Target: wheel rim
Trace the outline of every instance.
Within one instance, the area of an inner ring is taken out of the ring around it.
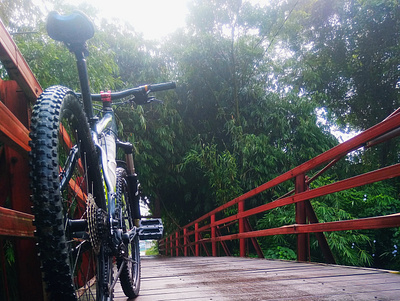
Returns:
[[[125,262],[120,278],[121,280],[121,285],[126,295],[132,298],[137,296],[140,288],[140,259],[139,240],[137,235],[127,246],[127,255],[123,258],[118,258],[118,266],[119,268],[124,260]],[[117,173],[118,174],[117,187],[117,198],[118,210],[120,217],[122,230],[126,232],[132,229],[134,225],[131,212],[129,196],[125,172],[120,168]]]
[[[96,293],[97,283],[96,278],[97,268],[96,264],[97,258],[95,253],[90,243],[88,234],[80,228],[76,231],[66,223],[77,220],[87,220],[86,206],[86,202],[88,195],[88,178],[86,170],[86,155],[82,149],[82,141],[80,141],[78,132],[68,115],[63,117],[60,121],[58,153],[59,158],[60,180],[68,176],[68,181],[61,187],[61,191],[65,231],[70,271],[75,292],[78,300],[96,300]],[[70,151],[73,146],[77,147],[78,151],[75,155],[75,159],[70,158],[73,156]],[[75,161],[74,166],[68,166],[71,160]]]
[[[87,157],[90,164],[86,164],[86,150],[88,154],[93,156],[95,152],[91,139],[90,130],[80,103],[73,93],[65,87],[55,86],[44,91],[36,104],[32,113],[30,138],[32,139],[30,157],[32,188],[33,212],[35,216],[36,233],[39,253],[42,263],[45,281],[47,285],[50,300],[87,300],[102,300],[101,296],[105,290],[98,290],[99,283],[104,283],[104,273],[97,275],[100,270],[109,271],[110,263],[108,256],[98,257],[93,250],[87,231],[87,223],[86,202],[88,195],[88,188],[96,187],[96,202],[99,202],[101,208],[105,208],[99,169],[96,157]],[[90,166],[90,176],[86,171],[86,166]],[[107,255],[110,253],[102,252]]]

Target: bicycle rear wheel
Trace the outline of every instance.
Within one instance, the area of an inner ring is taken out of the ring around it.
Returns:
[[[109,255],[109,251],[103,241],[106,230],[104,191],[98,160],[85,114],[80,103],[73,92],[64,87],[56,86],[45,90],[37,102],[32,113],[31,132],[31,177],[36,231],[39,253],[42,263],[45,281],[51,300],[108,300],[108,284],[111,280],[112,263]]]
[[[124,264],[120,276],[121,286],[126,296],[130,298],[136,298],[139,293],[140,287],[141,267],[140,258],[139,235],[137,234],[133,240],[127,245],[124,254],[121,254],[117,259],[117,266],[119,270],[122,264]],[[117,199],[117,214],[121,224],[121,228],[124,233],[134,228],[134,223],[131,205],[135,201],[131,199],[129,195],[127,176],[126,170],[122,168],[117,168],[117,191],[116,195]]]

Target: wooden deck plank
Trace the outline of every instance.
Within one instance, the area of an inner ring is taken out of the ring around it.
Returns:
[[[349,267],[311,263],[292,262],[232,257],[142,257],[142,280],[140,296],[135,300],[139,301],[172,300],[303,300],[329,301],[334,300],[400,300],[400,275],[386,271],[374,269]],[[117,286],[115,294],[115,301],[129,300],[123,295],[121,288]]]

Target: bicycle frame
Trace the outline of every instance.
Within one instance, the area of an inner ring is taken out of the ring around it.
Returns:
[[[110,92],[101,94],[94,94],[95,99],[103,101],[103,116],[100,120],[94,115],[93,110],[92,95],[90,92],[89,83],[85,53],[86,47],[83,45],[76,48],[71,51],[75,54],[81,87],[81,96],[85,113],[88,119],[92,134],[92,138],[95,145],[99,151],[99,158],[103,173],[106,191],[106,199],[104,200],[108,210],[109,218],[111,225],[115,224],[113,218],[115,211],[115,200],[114,196],[115,188],[115,178],[114,176],[116,167],[115,160],[115,155],[117,146],[124,150],[127,174],[127,179],[129,183],[129,190],[130,199],[135,201],[131,204],[135,226],[139,229],[141,216],[139,202],[140,197],[139,192],[139,184],[137,175],[135,171],[132,147],[131,143],[123,143],[118,140],[116,134],[117,129],[114,112],[111,106],[112,102]],[[146,96],[149,91],[149,86],[144,86],[139,88],[132,88],[124,91],[113,93],[113,98],[118,99],[123,98],[133,94],[137,97],[139,96]],[[160,91],[168,89],[172,89],[176,87],[175,83],[171,82],[151,86],[152,91]],[[140,232],[133,228],[122,238],[125,242],[130,241]],[[116,233],[110,233],[115,237],[115,245],[120,239]],[[147,230],[152,228],[152,225],[146,225]],[[100,139],[109,140],[102,144]],[[156,228],[160,226],[156,222],[153,226]],[[111,155],[107,154],[108,150],[111,150]],[[150,239],[153,237],[147,235]],[[110,168],[110,161],[112,165]]]
[[[63,86],[48,87],[42,94],[32,113],[30,164],[32,168],[31,176],[33,191],[32,197],[38,237],[38,246],[43,265],[44,277],[53,300],[82,298],[86,300],[108,301],[113,298],[113,289],[119,277],[125,295],[130,298],[138,297],[140,287],[140,262],[139,239],[158,239],[162,237],[163,228],[161,220],[151,219],[142,221],[139,208],[140,194],[138,178],[135,172],[132,143],[119,141],[117,137],[117,127],[111,99],[127,98],[115,105],[132,102],[141,105],[157,100],[148,93],[176,88],[173,82],[141,86],[114,93],[91,94],[86,61],[87,52],[86,41],[94,35],[93,23],[82,13],[75,12],[67,16],[61,16],[52,11],[48,16],[47,29],[50,37],[65,44],[71,52],[75,54],[81,89],[81,93],[76,93]],[[101,114],[95,114],[92,100],[103,102]],[[117,161],[117,148],[125,151],[125,162]],[[117,273],[111,272],[115,264],[118,269]]]

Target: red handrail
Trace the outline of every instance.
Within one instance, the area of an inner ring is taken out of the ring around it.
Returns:
[[[397,110],[383,121],[349,140],[331,149],[240,196],[215,209],[186,225],[174,234],[177,237],[184,237],[184,244],[170,236],[160,241],[160,250],[166,254],[173,255],[168,249],[167,240],[174,244],[176,248],[187,248],[187,246],[195,246],[195,252],[191,255],[200,256],[199,244],[211,243],[212,256],[216,256],[217,242],[222,242],[239,239],[240,243],[240,255],[245,257],[245,249],[246,239],[281,234],[297,234],[298,240],[297,250],[298,254],[298,260],[307,260],[309,252],[306,234],[311,233],[318,233],[317,238],[327,262],[334,262],[333,256],[322,232],[350,230],[373,229],[396,227],[400,226],[400,213],[391,215],[325,223],[319,223],[309,200],[321,196],[400,176],[400,163],[376,170],[314,189],[308,190],[308,184],[344,157],[349,153],[362,147],[369,147],[393,138],[400,135],[400,110]],[[277,228],[254,231],[247,231],[244,226],[244,219],[275,208],[285,206],[290,204],[296,204],[296,224]],[[276,200],[254,208],[244,210],[245,201],[290,179],[296,179],[296,189]],[[239,231],[235,234],[216,236],[215,228],[233,222],[239,222]],[[215,215],[235,205],[238,209],[236,214],[217,220]],[[313,170],[328,163],[321,171],[308,180],[305,173]],[[211,238],[198,239],[203,231],[211,231]],[[194,242],[190,242],[190,236],[194,236]],[[310,224],[307,224],[307,217]]]

